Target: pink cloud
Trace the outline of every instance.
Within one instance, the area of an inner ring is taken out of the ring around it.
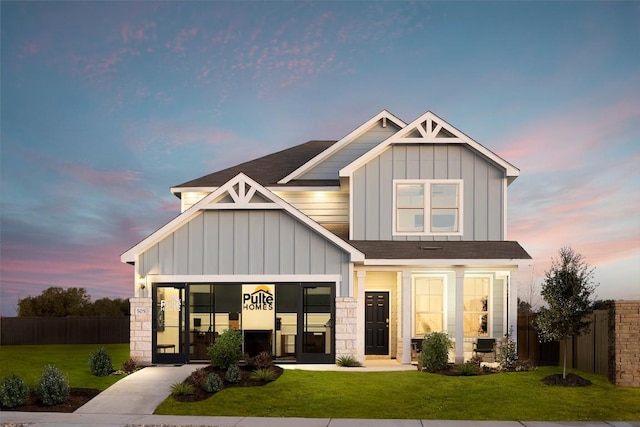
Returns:
[[[190,28],[188,29],[184,29],[180,31],[173,41],[167,42],[165,43],[165,47],[175,52],[183,52],[187,49],[184,47],[184,43],[185,43],[192,39],[196,36],[198,32],[198,28]]]
[[[559,114],[537,116],[536,121],[515,130],[512,134],[497,142],[498,147],[495,151],[530,174],[558,170],[579,169],[592,162],[592,155],[597,151],[610,149],[611,141],[619,135],[623,135],[624,130],[629,126],[640,121],[640,98],[630,96],[612,104],[572,110]]]
[[[155,39],[156,37],[155,33],[152,32],[156,26],[155,22],[146,22],[139,26],[134,28],[134,26],[128,22],[124,22],[121,27],[120,35],[122,42],[127,43],[131,41],[135,41],[138,42],[151,39]]]

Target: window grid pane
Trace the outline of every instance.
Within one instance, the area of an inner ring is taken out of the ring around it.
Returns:
[[[464,311],[464,335],[467,337],[479,337],[488,336],[488,312],[489,290],[489,279],[485,278],[466,278],[464,284],[464,293],[463,297]]]
[[[443,330],[443,279],[415,278],[415,285],[414,296],[415,322],[414,327],[416,336],[420,337],[432,332],[439,332]]]

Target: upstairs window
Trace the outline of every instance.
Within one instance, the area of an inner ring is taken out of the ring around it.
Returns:
[[[399,235],[462,235],[462,180],[397,180],[394,184],[394,234]]]

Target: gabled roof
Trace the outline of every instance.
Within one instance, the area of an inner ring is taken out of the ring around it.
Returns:
[[[239,173],[213,191],[198,202],[120,256],[123,263],[135,263],[137,255],[147,250],[170,234],[174,232],[199,214],[202,210],[219,209],[276,209],[284,211],[319,234],[350,255],[353,262],[364,260],[364,255],[358,250],[308,217],[260,184],[243,173]]]
[[[519,169],[496,154],[440,118],[433,113],[428,111],[368,152],[340,170],[339,177],[349,177],[359,168],[376,157],[393,144],[418,144],[422,143],[441,144],[466,144],[479,153],[491,160],[504,169],[510,184],[519,174]]]
[[[180,192],[180,188],[216,188],[224,184],[238,174],[243,173],[249,174],[254,180],[264,186],[275,186],[283,176],[301,166],[320,153],[332,146],[337,141],[310,141],[305,143],[219,171],[192,180],[173,187],[171,192]],[[290,185],[303,186],[339,186],[339,181],[337,176],[335,180],[301,180],[289,183]]]
[[[293,180],[298,178],[326,159],[346,146],[378,124],[378,122],[383,121],[383,126],[387,127],[387,122],[390,122],[401,129],[406,126],[406,123],[386,110],[382,111],[358,127],[327,149],[321,152],[313,158],[280,180],[279,184],[286,184]]]

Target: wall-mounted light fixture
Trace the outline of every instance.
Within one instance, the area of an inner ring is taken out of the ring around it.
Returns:
[[[146,287],[146,277],[141,275],[138,279],[138,284],[140,289],[145,289]]]

